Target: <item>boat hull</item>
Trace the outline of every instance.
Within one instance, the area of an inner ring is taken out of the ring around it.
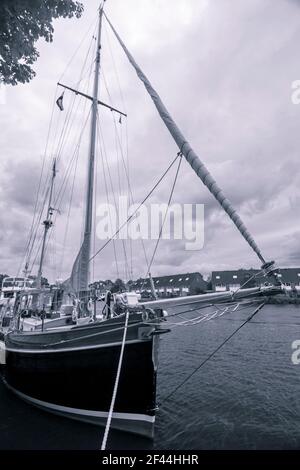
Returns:
[[[28,402],[52,412],[95,424],[105,425],[107,418],[115,382],[121,347],[121,341],[105,342],[95,339],[87,344],[86,340],[66,343],[59,347],[51,347],[51,341],[57,337],[57,333],[46,333],[49,347],[42,349],[36,341],[28,342],[29,336],[25,335],[26,342],[17,340],[24,340],[24,335],[10,335],[6,343],[6,362],[4,370],[4,380],[8,387]],[[124,355],[112,422],[112,427],[152,438],[155,418],[157,361],[159,337],[151,334],[142,339],[138,327],[132,326],[129,338],[125,345]],[[95,334],[95,330],[91,327],[83,329],[84,337]],[[33,334],[33,340],[38,336]]]
[[[71,419],[87,423],[104,427],[107,421],[108,412],[104,412],[92,410],[87,410],[68,407],[42,401],[29,396],[22,393],[7,384],[4,378],[7,387],[20,398],[30,404],[48,412]],[[154,435],[155,416],[135,413],[122,413],[114,412],[111,424],[111,428],[118,430],[146,437],[152,439]]]

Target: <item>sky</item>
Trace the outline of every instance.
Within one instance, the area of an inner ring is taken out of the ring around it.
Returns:
[[[106,0],[106,13],[128,48],[161,97],[180,129],[235,207],[267,260],[275,259],[279,267],[300,267],[300,183],[299,142],[300,106],[292,102],[292,83],[300,78],[298,46],[300,42],[300,0],[142,0]],[[55,212],[55,226],[52,230],[43,272],[51,281],[68,276],[82,238],[84,193],[89,137],[88,122],[89,102],[65,91],[63,112],[53,105],[61,90],[55,85],[59,81],[91,93],[90,66],[95,41],[92,37],[96,23],[98,1],[86,0],[84,13],[80,19],[59,19],[54,22],[54,41],[50,44],[40,41],[36,44],[41,56],[34,65],[36,76],[29,84],[5,88],[5,99],[0,106],[0,272],[16,275],[23,269],[25,251],[32,220],[41,169],[45,157],[44,175],[48,174],[54,155],[59,159],[55,190],[58,195],[69,164],[71,169],[59,212]],[[105,173],[109,200],[113,201],[114,196],[108,181],[109,166],[116,192],[126,194],[127,186],[122,157],[128,159],[130,182],[135,203],[141,201],[175,157],[178,150],[148,96],[104,21],[100,98],[127,113],[128,117],[119,124],[110,111],[103,108],[99,110],[101,136],[98,141],[96,205],[106,201]],[[185,251],[185,240],[161,240],[151,268],[152,275],[200,271],[206,276],[213,270],[259,267],[261,263],[230,220],[187,163],[183,160],[173,196],[173,202],[182,203],[204,204],[204,245],[199,251]],[[92,279],[136,278],[145,276],[156,241],[144,241],[146,258],[140,241],[125,242],[125,253],[122,241],[115,242],[116,258],[112,243],[93,260]],[[149,201],[153,203],[167,202],[175,175],[174,167]],[[59,140],[64,122],[69,124],[63,147],[59,150]],[[82,131],[78,158],[71,160]],[[92,252],[100,248],[104,242],[95,238]],[[75,111],[73,120],[67,121],[69,108]],[[42,227],[40,222],[37,242],[41,236]],[[42,178],[42,193],[46,183]]]

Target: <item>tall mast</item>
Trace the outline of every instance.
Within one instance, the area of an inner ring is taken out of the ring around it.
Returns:
[[[53,224],[52,219],[53,212],[52,203],[53,192],[55,176],[56,176],[56,160],[54,159],[53,163],[52,172],[52,176],[48,203],[47,216],[46,220],[43,222],[44,228],[43,240],[42,245],[40,260],[37,278],[37,287],[41,287],[42,272],[45,253],[46,242],[47,236],[48,231]]]
[[[87,180],[86,208],[85,211],[85,230],[84,235],[87,245],[86,256],[88,256],[87,263],[84,263],[87,267],[82,266],[81,273],[81,286],[82,290],[87,290],[89,282],[89,274],[88,259],[90,258],[91,244],[91,238],[93,214],[94,175],[95,159],[96,135],[98,105],[99,83],[101,48],[101,37],[102,27],[103,9],[105,1],[104,0],[99,9],[99,20],[97,40],[97,44],[95,66],[93,93],[92,113],[91,118],[91,130],[90,137],[89,158]]]

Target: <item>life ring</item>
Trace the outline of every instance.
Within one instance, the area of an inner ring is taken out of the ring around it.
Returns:
[[[93,302],[90,298],[87,304],[87,308],[88,312],[92,312],[93,310]]]

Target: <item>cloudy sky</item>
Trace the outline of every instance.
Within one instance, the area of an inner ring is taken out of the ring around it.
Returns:
[[[299,145],[300,106],[291,103],[292,82],[300,79],[300,66],[298,48],[300,41],[300,0],[108,0],[106,4],[107,14],[136,60],[150,80],[184,134],[238,211],[267,260],[275,259],[281,267],[300,266],[300,180]],[[64,93],[65,111],[61,112],[52,105],[61,92],[55,87],[58,80],[84,90],[88,89],[94,31],[98,1],[86,0],[83,17],[78,20],[56,20],[53,44],[39,43],[40,58],[34,67],[38,75],[31,83],[5,89],[5,103],[0,105],[0,244],[0,271],[14,275],[22,265],[30,228],[52,110],[54,109],[45,162],[47,172],[53,157],[59,155],[56,191],[58,195],[66,172],[70,168],[60,214],[55,215],[56,225],[50,238],[44,274],[53,280],[67,276],[79,246],[82,233],[82,210],[87,151],[88,126],[83,130],[90,104],[68,92]],[[102,137],[99,141],[97,192],[98,204],[106,199],[103,161],[106,157],[117,192],[126,193],[126,179],[122,169],[121,148],[129,162],[131,184],[135,202],[141,201],[175,156],[178,149],[162,123],[152,103],[109,30],[104,24],[101,98],[128,113],[127,122],[115,125],[111,112],[101,108],[100,115]],[[207,274],[216,269],[235,269],[241,267],[259,267],[259,260],[184,160],[174,194],[173,202],[205,204],[205,243],[200,251],[184,251],[184,241],[173,240],[161,242],[152,267],[152,275],[198,271]],[[116,266],[113,247],[109,246],[93,261],[92,273],[95,278],[115,278],[127,274],[123,246],[121,241],[115,243],[118,261]],[[133,267],[133,277],[145,276],[146,262],[141,242],[126,243],[127,264]],[[153,195],[151,202],[167,202],[174,178],[174,170]],[[70,108],[74,111],[63,146],[59,151],[59,139]],[[146,256],[150,259],[155,242],[145,242]],[[71,159],[81,131],[82,137],[78,157]],[[96,239],[93,251],[104,243]],[[108,186],[110,202],[114,194]],[[72,206],[69,213],[69,201],[72,193]],[[75,165],[77,169],[72,192]]]

